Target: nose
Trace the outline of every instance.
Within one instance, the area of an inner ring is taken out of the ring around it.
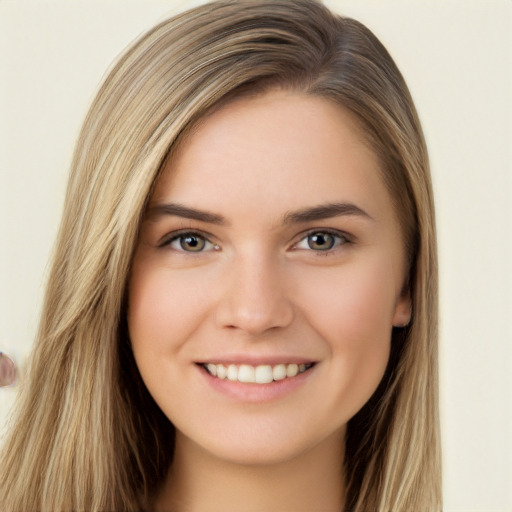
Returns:
[[[269,256],[253,255],[244,257],[240,256],[230,267],[227,276],[223,279],[222,292],[217,310],[216,319],[219,326],[225,328],[238,329],[252,336],[260,335],[277,328],[284,328],[292,323],[294,316],[293,304],[286,292],[283,272],[280,272],[278,263]]]

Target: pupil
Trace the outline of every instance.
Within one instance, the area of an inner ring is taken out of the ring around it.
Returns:
[[[182,238],[181,243],[182,248],[185,250],[199,251],[203,248],[204,244],[204,241],[203,241],[199,238],[195,236],[190,235]]]
[[[334,236],[326,233],[318,233],[310,236],[309,245],[311,249],[324,250],[328,250],[332,248],[334,244]]]

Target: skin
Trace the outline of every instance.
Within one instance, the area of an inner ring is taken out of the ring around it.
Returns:
[[[341,510],[344,498],[342,463],[346,424],[367,401],[380,383],[388,360],[392,327],[408,323],[411,314],[410,297],[402,292],[406,267],[401,231],[374,152],[370,150],[356,119],[345,109],[327,100],[290,91],[274,90],[256,97],[238,99],[209,115],[189,135],[167,163],[155,189],[141,230],[129,286],[129,328],[135,359],[148,390],[176,428],[176,455],[166,484],[155,501],[157,510],[200,511]],[[247,358],[256,363],[306,361],[315,363],[288,392],[254,396],[254,384],[246,384],[233,396],[211,385],[213,380],[198,363],[243,361]],[[179,205],[213,215],[200,219],[184,218],[191,213],[164,205]],[[182,232],[194,233],[197,252],[193,252]],[[318,205],[344,205],[319,214]]]

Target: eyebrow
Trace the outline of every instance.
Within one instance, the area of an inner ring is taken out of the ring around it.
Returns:
[[[341,216],[358,216],[373,220],[373,218],[365,211],[354,204],[341,202],[342,203],[330,203],[300,210],[286,213],[284,217],[284,224],[292,224],[316,221]]]
[[[204,222],[206,223],[217,224],[221,225],[226,223],[225,219],[220,215],[174,203],[159,203],[161,204],[156,204],[149,207],[145,215],[146,218],[151,218],[163,216],[175,216]]]
[[[358,216],[374,220],[366,211],[353,204],[341,202],[342,203],[330,203],[302,209],[286,213],[283,218],[283,224],[296,224],[326,219],[341,216]],[[175,203],[159,203],[150,206],[146,212],[145,217],[150,219],[163,216],[173,216],[190,219],[212,224],[223,225],[227,224],[226,220],[223,216],[203,210],[200,210]]]

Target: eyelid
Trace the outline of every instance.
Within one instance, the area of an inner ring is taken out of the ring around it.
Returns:
[[[165,235],[158,244],[158,247],[164,248],[166,247],[170,247],[172,243],[187,235],[191,235],[203,239],[207,244],[211,244],[211,248],[199,251],[186,251],[180,248],[171,248],[176,252],[193,254],[195,252],[198,254],[212,251],[219,249],[218,245],[211,240],[211,235],[208,234],[196,229],[187,228],[174,231]]]
[[[291,250],[302,250],[326,254],[334,251],[339,247],[353,242],[353,237],[349,234],[340,230],[329,228],[317,228],[315,229],[310,229],[297,236],[301,237],[291,246]],[[158,247],[167,247],[177,240],[186,235],[191,235],[203,239],[207,244],[211,244],[211,248],[204,250],[196,251],[198,254],[219,249],[219,245],[211,240],[212,236],[200,230],[188,228],[184,228],[166,234],[158,243]],[[299,248],[298,245],[309,237],[315,234],[327,234],[335,237],[341,240],[335,246],[329,249],[319,250],[308,248]],[[176,252],[189,253],[194,253],[194,251],[186,251],[180,248],[173,248]]]
[[[352,243],[353,241],[353,237],[347,233],[336,229],[328,228],[318,228],[314,229],[310,229],[300,234],[300,239],[292,245],[292,250],[302,250],[314,252],[320,254],[327,254],[336,250],[341,246]],[[310,248],[298,247],[301,242],[306,241],[308,237],[316,234],[327,234],[335,237],[341,240],[340,242],[335,244],[332,248],[328,249],[320,250],[322,249],[317,250]]]

